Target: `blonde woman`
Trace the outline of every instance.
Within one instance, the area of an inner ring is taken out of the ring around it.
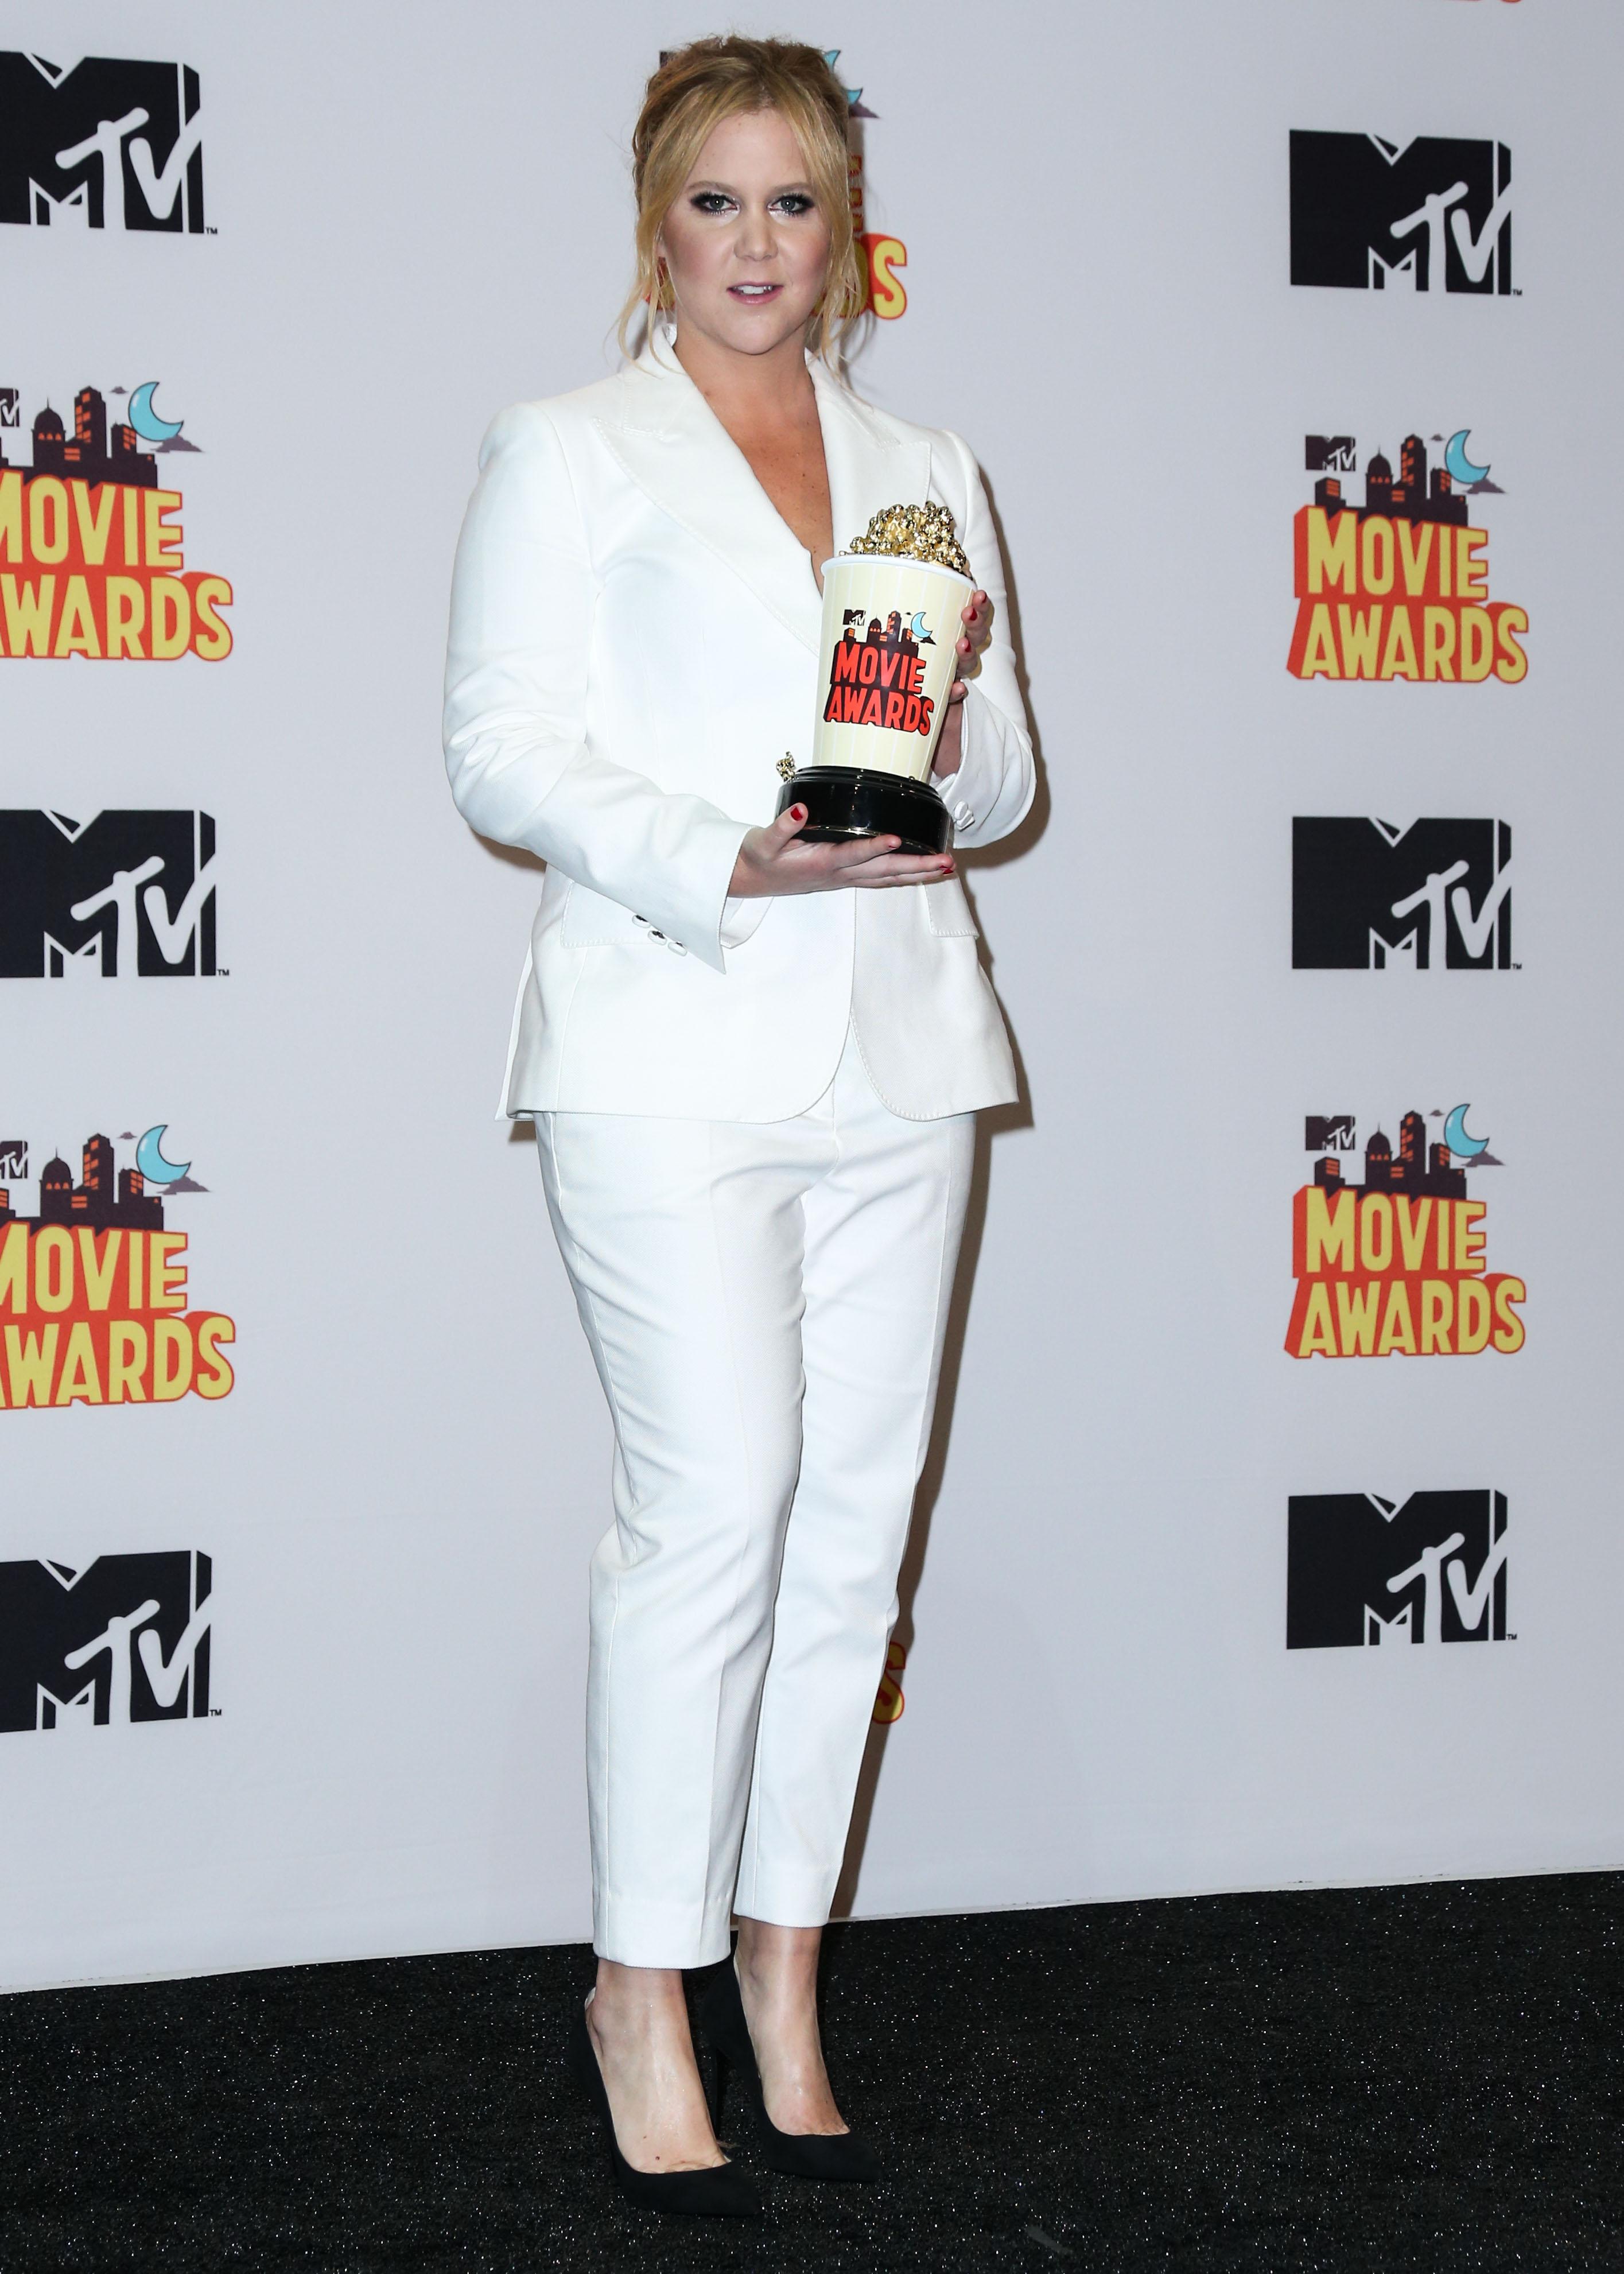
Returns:
[[[751,2094],[768,2163],[815,2179],[868,2179],[876,2159],[837,2110],[819,2046],[816,1969],[896,1605],[895,1583],[929,1432],[972,1156],[974,1112],[1016,1095],[1010,1049],[951,857],[906,855],[895,838],[809,844],[799,808],[773,821],[781,757],[810,756],[822,564],[885,505],[933,499],[951,508],[979,582],[956,640],[960,666],[936,767],[962,845],[990,842],[1019,824],[1033,794],[1032,752],[1004,619],[999,546],[974,463],[962,441],[868,408],[843,385],[832,359],[864,297],[847,192],[846,98],[816,49],[732,37],[684,49],[651,79],[634,139],[638,281],[628,310],[648,305],[648,344],[616,378],[501,413],[488,434],[456,561],[444,731],[455,799],[477,831],[542,855],[548,868],[515,1016],[506,1110],[536,1123],[547,1206],[614,1424],[613,1521],[592,1559],[587,1757],[598,1981],[575,2029],[575,2065],[598,2103],[621,2191],[667,2210],[748,2216],[761,2198],[718,2145],[690,2037],[682,1971],[734,1956],[701,1999],[701,2028]]]

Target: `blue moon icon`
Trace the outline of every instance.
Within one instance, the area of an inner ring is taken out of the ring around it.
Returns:
[[[910,628],[911,636],[919,644],[934,644],[934,636],[926,629],[924,611],[914,612]]]
[[[169,1125],[157,1125],[143,1133],[137,1145],[136,1165],[147,1185],[162,1187],[176,1183],[186,1175],[192,1164],[190,1161],[177,1165],[167,1160],[162,1151],[162,1139]]]
[[[1444,1141],[1451,1155],[1458,1160],[1474,1159],[1486,1149],[1490,1140],[1470,1135],[1465,1127],[1466,1117],[1470,1110],[1470,1103],[1455,1107],[1447,1116],[1445,1126]]]
[[[1464,446],[1471,430],[1462,429],[1452,435],[1446,447],[1445,464],[1455,483],[1465,488],[1487,477],[1491,468],[1487,465],[1477,466],[1467,456]]]
[[[128,404],[129,422],[141,439],[154,443],[169,440],[180,433],[184,421],[169,422],[158,416],[153,407],[153,399],[159,381],[150,381],[139,386],[131,395]]]

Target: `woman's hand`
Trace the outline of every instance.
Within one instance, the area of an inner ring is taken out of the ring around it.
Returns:
[[[749,830],[741,844],[728,892],[731,897],[749,898],[803,894],[855,887],[879,887],[936,882],[953,872],[951,855],[919,855],[901,853],[899,838],[886,836],[834,842],[803,842],[798,835],[808,817],[805,806],[792,805],[771,824]]]
[[[977,588],[961,614],[961,632],[956,644],[959,672],[949,691],[948,707],[932,768],[934,778],[944,779],[958,772],[961,758],[962,707],[967,689],[966,680],[973,674],[991,636],[991,607],[987,592]]]

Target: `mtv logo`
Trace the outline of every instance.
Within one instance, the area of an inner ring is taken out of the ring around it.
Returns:
[[[28,1143],[26,1140],[0,1140],[0,1178],[21,1180],[28,1178]]]
[[[37,1730],[207,1717],[208,1711],[212,1585],[211,1558],[194,1551],[104,1555],[83,1569],[44,1559],[0,1562],[0,1731]]]
[[[19,425],[20,413],[19,390],[14,387],[0,388],[0,428],[16,428]]]
[[[1418,1491],[1402,1502],[1367,1493],[1291,1495],[1288,1523],[1287,1645],[1289,1649],[1507,1640],[1507,1503],[1506,1495],[1489,1489]]]
[[[0,222],[199,234],[205,230],[199,75],[180,64],[86,57],[64,69],[31,52],[0,51]]]
[[[1420,137],[1402,146],[1372,134],[1293,131],[1289,139],[1290,271],[1292,285],[1509,295],[1512,291],[1511,160],[1507,147],[1492,139]]]
[[[1317,474],[1351,472],[1357,471],[1357,448],[1355,437],[1309,435],[1304,438],[1304,471]]]
[[[1512,968],[1511,831],[1494,819],[1419,819],[1400,825],[1363,817],[1297,817],[1293,821],[1293,968],[1300,969],[1507,970]]]
[[[1331,1116],[1306,1116],[1304,1130],[1304,1150],[1315,1153],[1352,1151],[1356,1144],[1355,1116],[1350,1114]]]
[[[107,809],[83,823],[48,810],[0,809],[0,978],[212,975],[216,971],[214,822],[206,812],[186,809]]]

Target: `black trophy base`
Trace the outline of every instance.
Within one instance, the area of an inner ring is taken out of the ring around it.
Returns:
[[[929,783],[880,771],[838,766],[814,766],[795,772],[783,786],[777,809],[780,815],[793,804],[805,805],[809,817],[799,834],[809,841],[836,841],[885,835],[898,836],[903,851],[917,854],[944,854],[952,849],[952,816]]]

